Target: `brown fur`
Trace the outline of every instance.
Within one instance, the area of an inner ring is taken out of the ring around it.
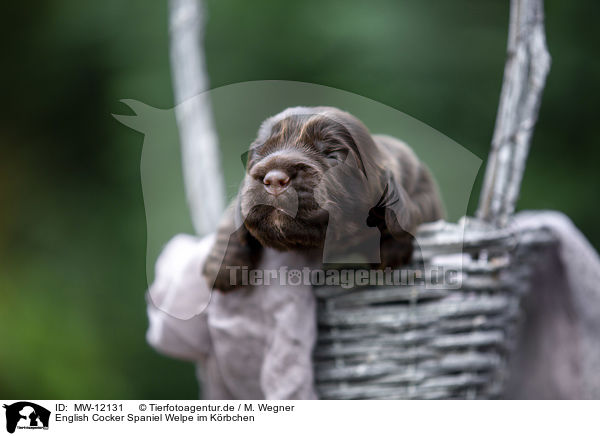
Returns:
[[[257,138],[250,147],[245,178],[238,197],[227,211],[219,228],[215,245],[205,264],[204,273],[216,289],[226,292],[236,287],[230,285],[230,271],[225,266],[254,267],[260,259],[262,246],[283,250],[304,251],[313,255],[323,249],[327,237],[330,246],[341,253],[360,251],[365,225],[378,228],[381,234],[380,245],[381,263],[375,267],[398,267],[409,261],[412,254],[412,235],[419,224],[443,218],[443,207],[436,185],[430,173],[407,145],[392,137],[381,135],[371,135],[360,121],[348,113],[330,107],[298,108],[289,109],[265,121],[259,130]],[[282,170],[290,176],[292,187],[275,199],[264,189],[263,178],[272,169]]]

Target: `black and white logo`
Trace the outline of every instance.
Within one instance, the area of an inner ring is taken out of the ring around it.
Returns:
[[[51,412],[43,407],[31,402],[22,401],[7,405],[2,405],[6,410],[6,430],[10,433],[14,433],[16,429],[48,429],[50,416]]]

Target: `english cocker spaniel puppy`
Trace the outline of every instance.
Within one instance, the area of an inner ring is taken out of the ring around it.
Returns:
[[[204,274],[213,288],[226,293],[240,286],[239,275],[242,267],[251,269],[259,264],[263,246],[282,251],[296,251],[319,261],[322,265],[359,264],[377,268],[398,267],[410,260],[413,248],[413,234],[419,224],[443,218],[443,207],[437,187],[429,171],[406,144],[390,136],[372,135],[360,120],[348,113],[332,107],[295,107],[286,110],[264,121],[247,155],[246,174],[237,198],[227,210],[218,230],[215,244],[204,266]]]

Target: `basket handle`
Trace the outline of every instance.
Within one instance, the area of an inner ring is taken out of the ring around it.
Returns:
[[[514,211],[524,171],[531,138],[537,119],[542,94],[550,65],[550,56],[547,49],[544,26],[543,0],[511,0],[507,56],[499,105],[492,142],[477,213],[477,217],[498,226],[505,226]]]
[[[201,236],[215,230],[219,222],[224,209],[225,195],[225,186],[222,170],[220,152],[208,92],[208,77],[206,70],[202,39],[204,35],[204,20],[205,16],[202,2],[198,0],[169,0],[170,56],[176,106],[175,112],[182,150],[182,166],[187,199],[195,231]]]

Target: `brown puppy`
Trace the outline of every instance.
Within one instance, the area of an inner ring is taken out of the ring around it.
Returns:
[[[379,267],[397,267],[409,261],[412,254],[412,235],[419,224],[443,218],[443,207],[436,185],[429,171],[417,158],[410,148],[400,141],[389,136],[371,135],[363,123],[350,114],[332,107],[299,107],[288,109],[264,122],[249,150],[245,177],[238,197],[229,208],[218,230],[215,245],[204,266],[204,273],[214,288],[224,292],[234,289],[241,281],[231,279],[238,267],[254,268],[260,260],[263,246],[279,250],[305,252],[307,256],[321,256],[325,264],[339,263],[350,254],[358,254],[364,263]],[[375,240],[377,253],[372,253]]]

